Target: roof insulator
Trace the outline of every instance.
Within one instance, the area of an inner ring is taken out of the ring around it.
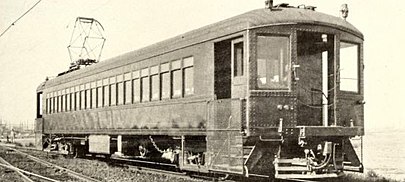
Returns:
[[[341,11],[340,9],[342,18],[346,20],[346,19],[348,16],[349,11],[348,6],[347,4],[342,4],[341,7]]]
[[[273,7],[273,0],[266,0],[265,3],[265,7],[266,9],[270,9],[270,11]]]

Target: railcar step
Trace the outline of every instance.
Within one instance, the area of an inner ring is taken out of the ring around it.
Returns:
[[[276,166],[275,170],[278,171],[301,171],[305,172],[310,171],[308,167],[296,166]]]
[[[332,178],[341,176],[343,174],[330,173],[328,174],[277,174],[275,177],[279,179],[308,179],[325,178]]]

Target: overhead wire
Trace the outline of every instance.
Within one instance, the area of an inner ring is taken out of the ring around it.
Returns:
[[[41,2],[43,0],[40,0],[37,2],[29,9],[23,14],[12,23],[0,34],[0,38],[1,37],[13,26],[22,18],[27,14]]]

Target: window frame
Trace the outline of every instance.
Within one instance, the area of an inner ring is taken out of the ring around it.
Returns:
[[[338,90],[343,93],[358,94],[362,93],[361,92],[361,66],[362,68],[361,61],[361,53],[362,55],[361,49],[362,43],[356,42],[352,40],[340,39],[339,42],[339,58],[338,75],[337,82],[339,83]],[[357,69],[356,67],[357,76],[356,74],[357,80],[356,78],[357,82],[356,87],[357,87],[357,91],[347,90],[342,90],[341,87],[341,46],[342,42],[347,44],[351,44],[357,46],[357,60],[356,58],[357,64]]]
[[[195,71],[194,66],[194,57],[192,56],[188,56],[190,57],[184,57],[182,60],[182,95],[183,97],[187,97],[195,94],[195,92],[194,85],[195,87],[194,80],[194,75]],[[192,69],[192,79],[191,84],[192,82],[192,93],[188,94],[186,92],[186,74],[185,74],[187,69]],[[192,60],[190,65],[186,65],[185,62],[186,59],[190,59]],[[244,76],[244,74],[241,75]],[[244,62],[244,57],[243,60]]]
[[[243,37],[239,38],[238,38],[231,41],[231,58],[232,62],[231,69],[232,78],[244,77],[246,74],[246,69],[245,56],[246,52],[245,47],[245,43]],[[237,62],[235,62],[235,45],[237,45],[238,44],[242,44],[242,59],[240,63],[241,67],[240,66],[241,70],[242,71],[238,72],[237,71],[239,67],[237,67]],[[241,74],[238,74],[239,73]]]
[[[170,66],[170,62],[160,63],[160,71],[159,76],[160,88],[159,92],[161,101],[162,100],[167,100],[171,98],[171,81]],[[167,86],[168,86],[168,88],[167,93],[168,91],[167,97],[162,97],[164,96],[163,91],[164,85]],[[168,76],[168,81],[167,79],[165,83],[164,81],[163,76],[164,75]]]
[[[255,82],[253,91],[254,90],[258,91],[279,92],[291,92],[292,90],[292,81],[293,83],[292,76],[293,54],[294,49],[293,46],[296,46],[293,41],[293,34],[291,33],[276,33],[258,32],[255,37],[255,39],[257,47],[255,53],[255,62],[256,66],[255,75]],[[257,71],[258,65],[258,57],[259,49],[258,45],[259,39],[260,36],[269,37],[281,37],[286,38],[288,39],[287,44],[288,42],[287,49],[287,55],[289,67],[288,78],[287,86],[282,88],[259,88],[258,83],[258,69]]]
[[[150,80],[149,67],[139,70],[141,71],[140,80],[140,87],[141,87],[140,91],[141,93],[140,102],[150,102],[151,100],[151,91]],[[146,92],[145,94],[144,83],[148,83],[147,87],[146,86],[147,90],[147,94]],[[147,96],[147,99],[145,100],[144,96]]]
[[[170,74],[171,80],[170,78],[171,86],[171,94],[170,98],[173,99],[175,99],[183,97],[183,77],[182,64],[182,59],[179,59],[171,61],[170,68]],[[175,95],[175,91],[174,88],[175,82],[174,82],[176,77],[173,75],[178,72],[180,73],[180,84],[179,82],[180,88],[180,93],[179,95]],[[174,65],[172,65],[176,62],[179,62],[179,66],[174,68]]]

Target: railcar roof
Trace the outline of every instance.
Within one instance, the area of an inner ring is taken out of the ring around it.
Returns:
[[[341,18],[314,11],[306,9],[294,8],[279,8],[274,10],[266,9],[258,9],[206,26],[180,35],[144,48],[126,53],[100,62],[96,64],[58,77],[48,81],[47,85],[50,86],[59,84],[67,81],[71,81],[89,74],[93,74],[105,70],[129,64],[171,51],[190,45],[209,40],[259,26],[287,24],[316,24],[328,26],[337,27],[341,29],[355,34],[361,38],[363,38],[362,33],[350,23]]]

